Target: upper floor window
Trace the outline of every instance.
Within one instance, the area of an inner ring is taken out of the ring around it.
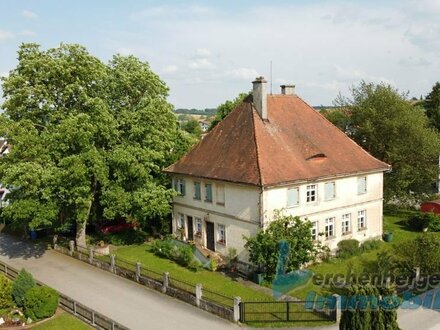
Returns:
[[[318,222],[316,221],[314,222],[312,222],[312,226],[311,231],[312,238],[315,242],[317,240],[318,236]]]
[[[225,225],[219,224],[218,225],[218,239],[219,243],[226,244],[226,234]]]
[[[333,217],[325,219],[325,237],[328,238],[333,238],[335,235],[334,225],[335,219],[336,218]]]
[[[358,230],[361,230],[366,229],[367,223],[367,217],[366,210],[362,210],[358,211]]]
[[[224,205],[225,203],[225,186],[222,184],[216,184],[216,200],[217,204]]]
[[[351,232],[351,214],[347,213],[349,214],[343,214],[342,217],[342,234],[349,234],[347,233]]]
[[[205,201],[207,202],[211,202],[213,201],[212,194],[212,184],[205,184]]]
[[[287,189],[287,207],[291,207],[298,206],[299,204],[299,189],[298,187],[295,187]]]
[[[313,184],[314,185],[308,185],[306,188],[306,199],[307,203],[314,202],[317,200],[317,185]]]
[[[326,201],[331,200],[333,200],[336,196],[335,186],[335,182],[326,182],[324,186],[325,194],[325,199]]]
[[[200,182],[194,182],[194,199],[199,200],[201,200],[201,187]]]
[[[174,179],[174,188],[181,196],[185,196],[185,180],[181,179]]]
[[[363,177],[358,177],[357,180],[357,188],[358,194],[363,194],[367,192],[367,177],[365,176]]]

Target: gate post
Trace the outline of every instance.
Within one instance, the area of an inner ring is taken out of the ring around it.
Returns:
[[[113,254],[111,255],[110,256],[110,269],[112,273],[115,273],[115,255]]]
[[[202,284],[196,284],[195,291],[196,299],[196,303],[197,307],[200,307],[200,301],[202,297]]]
[[[166,293],[168,285],[169,285],[169,272],[164,272],[163,275],[163,281],[162,292],[165,293]]]
[[[135,278],[136,276],[136,280],[138,283],[141,275],[141,264],[142,263],[138,262],[136,264],[136,271]]]
[[[241,298],[239,297],[234,297],[234,301],[233,316],[233,320],[236,322],[240,321]]]
[[[73,240],[70,240],[69,243],[69,250],[70,256],[73,256],[75,243]]]
[[[92,264],[93,264],[94,252],[94,251],[93,247],[89,247],[89,263]]]

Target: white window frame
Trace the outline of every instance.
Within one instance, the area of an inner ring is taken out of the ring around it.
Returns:
[[[327,239],[331,239],[335,237],[336,237],[335,232],[335,217],[325,218],[325,231],[324,231],[326,240]]]
[[[223,206],[225,205],[225,185],[223,184],[216,184],[216,204]]]
[[[194,220],[195,218],[195,234],[196,236],[200,236],[201,238],[203,228],[202,227],[202,219],[200,218],[195,217]]]
[[[201,183],[200,181],[194,181],[194,194],[193,198],[194,200],[198,200],[200,201],[202,196],[202,192]],[[199,194],[197,197],[197,190],[196,188],[198,184],[199,189],[198,190]]]
[[[177,229],[179,229],[179,230],[183,228],[184,230],[185,228],[185,215],[183,213],[179,213],[178,216],[179,216],[178,218]]]
[[[312,185],[307,185],[306,190],[306,202],[309,203],[313,203],[317,201],[317,184],[310,184]]]
[[[361,177],[358,177],[357,180],[357,193],[358,195],[362,195],[367,193],[367,177],[365,176]],[[362,187],[363,184],[363,189],[361,189]]]
[[[326,182],[324,185],[324,197],[325,201],[327,201],[334,200],[336,197],[336,184],[333,180],[332,182]],[[327,189],[326,189],[328,185],[332,185],[333,187],[333,194],[332,196],[328,196],[327,193]]]
[[[319,229],[318,224],[319,226],[318,221],[314,221],[313,223],[312,221],[311,233],[313,241],[317,241],[318,239],[318,232],[319,234],[318,229]]]
[[[218,224],[217,226],[218,238],[217,236],[218,240],[217,238],[218,243],[225,245],[226,245],[226,226],[222,224]]]
[[[342,215],[341,224],[342,235],[346,235],[350,233],[351,233],[351,213],[347,213]]]
[[[212,203],[214,198],[213,197],[213,184],[211,183],[205,183],[205,192],[204,201],[210,203]],[[210,195],[211,199],[210,201],[208,198],[208,186],[210,186],[211,196]]]
[[[290,208],[291,207],[296,207],[300,205],[300,194],[299,187],[290,187],[292,188],[288,188],[286,194],[286,207]],[[290,205],[289,202],[289,191],[294,191],[292,190],[296,190],[297,194],[297,200],[293,203],[295,204]]]
[[[364,210],[359,210],[358,213],[357,222],[358,220],[358,231],[364,230],[367,229],[367,212],[364,208]]]

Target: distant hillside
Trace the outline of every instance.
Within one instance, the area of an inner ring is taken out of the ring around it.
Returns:
[[[214,109],[207,108],[203,110],[197,109],[176,109],[173,111],[177,114],[183,114],[200,115],[204,115],[211,116],[216,114],[217,113],[217,109],[213,108]]]

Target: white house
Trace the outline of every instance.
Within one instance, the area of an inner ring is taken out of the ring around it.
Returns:
[[[174,164],[164,170],[172,176],[174,188],[180,193],[173,199],[173,233],[226,256],[229,248],[235,248],[243,261],[247,259],[243,237],[253,235],[271,222],[275,209],[313,222],[312,233],[316,240],[321,240],[333,250],[341,239],[355,238],[360,241],[382,236],[383,172],[389,170],[389,166],[370,155],[295,94],[293,85],[281,85],[281,95],[266,95],[266,81],[261,77],[253,81],[253,93],[248,97],[187,154]]]
[[[9,192],[9,190],[8,190],[2,186],[1,181],[0,184],[0,208],[6,205],[6,196]],[[9,147],[6,140],[0,138],[0,157],[1,157],[9,153]]]

